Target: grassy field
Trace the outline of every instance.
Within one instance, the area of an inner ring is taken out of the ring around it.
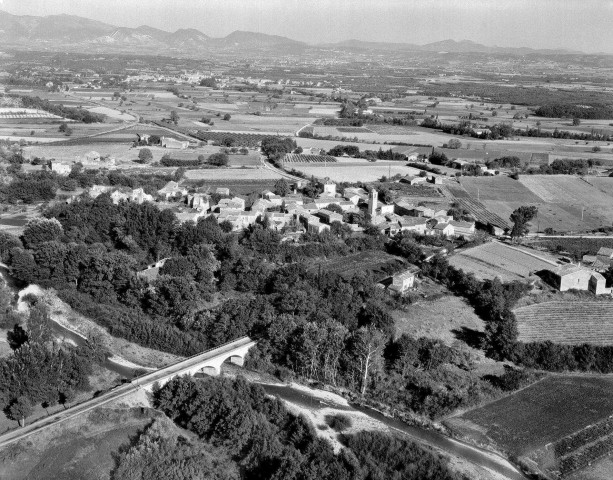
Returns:
[[[58,426],[46,429],[22,442],[11,446],[0,451],[0,478],[13,480],[30,479],[52,479],[75,480],[85,479],[98,480],[109,479],[111,471],[115,466],[115,455],[120,448],[129,446],[133,438],[155,418],[160,418],[164,415],[150,409],[143,410],[139,408],[116,410],[101,408],[67,421]]]
[[[561,439],[587,426],[605,419],[613,413],[613,377],[550,376],[514,394],[447,420],[446,423],[457,432],[482,442],[492,442],[500,449],[515,455],[528,455],[550,443]]]
[[[571,301],[554,301],[535,304],[518,308],[514,311],[517,321],[519,335],[518,340],[523,342],[542,341],[552,341],[556,343],[576,345],[587,343],[598,345],[613,345],[613,302],[607,301],[575,300]]]
[[[499,277],[502,281],[525,280],[532,276],[537,271],[557,266],[556,259],[545,253],[534,251],[517,247],[512,247],[499,242],[489,242],[457,253],[450,258],[450,264],[469,273],[474,273],[477,278],[483,279]]]

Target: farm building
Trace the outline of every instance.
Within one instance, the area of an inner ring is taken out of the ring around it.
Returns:
[[[273,203],[268,200],[264,199],[258,199],[252,204],[251,209],[251,211],[260,212],[264,212],[275,207]]]
[[[207,211],[210,207],[209,196],[202,194],[192,194],[187,196],[187,205],[192,208]]]
[[[336,221],[338,222],[342,222],[343,220],[343,215],[323,209],[319,211],[317,215],[323,219],[327,224],[331,224]]]
[[[419,206],[415,207],[414,207],[410,210],[409,210],[408,214],[415,217],[422,217],[433,218],[435,214],[434,210],[427,207]]]
[[[165,148],[176,149],[185,149],[189,146],[189,142],[187,141],[180,141],[173,138],[163,137],[161,137],[160,142],[161,146]]]
[[[230,223],[233,231],[241,230],[249,226],[254,224],[257,220],[259,218],[260,214],[256,212],[249,212],[238,210],[229,210],[218,214],[217,219],[219,223],[226,221]]]
[[[611,288],[606,288],[605,278],[599,273],[584,268],[580,266],[571,264],[562,266],[543,272],[543,278],[555,288],[562,292],[573,289],[578,290],[590,291],[595,294],[611,293]]]
[[[425,234],[427,226],[427,221],[420,217],[407,217],[405,216],[400,219],[398,223],[401,231],[411,231],[415,232],[419,234]]]
[[[419,268],[413,265],[411,265],[408,269],[401,273],[399,273],[393,276],[391,285],[389,285],[388,289],[396,292],[401,294],[414,287],[416,275],[419,271]]]
[[[271,212],[266,214],[266,218],[268,219],[269,223],[271,229],[279,231],[281,230],[291,222],[293,218],[293,215],[275,212]]]
[[[336,184],[328,179],[327,178],[323,185],[324,189],[322,195],[328,195],[332,196],[336,195]]]
[[[71,166],[70,165],[58,162],[52,161],[51,164],[51,171],[58,174],[58,175],[62,175],[62,176],[70,174],[71,170]]]
[[[450,224],[448,223],[439,223],[433,227],[433,233],[439,235],[447,237],[453,236],[455,233],[454,227]]]
[[[424,183],[427,181],[426,177],[414,176],[407,175],[407,176],[401,178],[399,182],[406,183],[412,185],[416,185]]]
[[[223,195],[229,195],[230,193],[230,189],[226,187],[218,187],[215,192],[216,194]]]
[[[434,148],[430,147],[426,147],[404,146],[398,146],[392,148],[392,152],[406,156],[408,161],[416,161],[428,158],[431,154]]]
[[[431,175],[428,179],[429,182],[434,184],[437,185],[442,185],[443,183],[443,178],[440,176]]]
[[[453,221],[453,220],[448,223],[453,227],[455,236],[472,236],[475,232],[475,222],[469,222]]]
[[[162,189],[158,190],[157,194],[164,198],[167,200],[172,197],[182,197],[187,195],[187,189],[180,187],[178,183],[174,181],[169,181]]]
[[[361,201],[367,201],[368,197],[368,192],[362,188],[357,188],[351,187],[344,190],[343,196],[346,200],[350,201],[356,205]]]
[[[162,268],[168,259],[169,258],[164,258],[154,263],[149,265],[144,269],[140,271],[136,272],[137,277],[147,280],[148,282],[152,282],[158,278],[160,269]]]
[[[245,200],[239,197],[234,197],[230,199],[221,199],[213,208],[221,212],[227,210],[245,210],[245,204],[246,206]]]

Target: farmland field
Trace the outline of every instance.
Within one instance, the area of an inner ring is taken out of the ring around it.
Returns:
[[[557,266],[555,259],[541,252],[534,252],[516,247],[512,247],[498,242],[493,241],[457,253],[449,259],[449,263],[456,268],[460,268],[467,273],[473,273],[479,279],[491,279],[497,277],[504,281],[526,280],[537,271]]]
[[[543,248],[553,252],[568,252],[576,260],[581,260],[584,255],[595,255],[601,247],[613,248],[613,238],[607,238],[590,237],[582,238],[566,238],[562,237],[554,238],[540,237],[524,242],[539,248]]]
[[[283,163],[303,163],[307,164],[312,163],[335,163],[338,161],[335,157],[328,155],[318,155],[296,154],[291,153],[286,155],[283,159]]]
[[[235,168],[221,168],[219,169],[189,170],[185,174],[185,178],[189,180],[210,180],[214,181],[219,180],[236,180],[240,181],[259,180],[276,180],[282,177],[273,170],[261,168],[255,169],[251,168],[247,169]]]
[[[363,163],[355,160],[355,162],[342,165],[335,164],[326,166],[322,165],[315,166],[305,165],[300,165],[296,169],[309,176],[313,175],[320,178],[329,177],[331,180],[339,182],[360,182],[358,181],[371,182],[376,181],[384,176],[393,176],[397,174],[404,175],[411,174],[417,170],[406,166],[402,163],[386,164],[379,162],[373,163],[365,161]]]
[[[551,376],[511,395],[445,421],[452,429],[482,441],[487,438],[501,449],[516,455],[526,455],[551,443],[568,436],[590,425],[603,420],[613,414],[613,377],[586,377],[570,376]]]
[[[518,308],[514,310],[517,321],[519,335],[518,340],[523,342],[544,341],[549,340],[556,343],[576,345],[586,343],[597,345],[613,345],[613,302],[607,301],[575,300],[571,301],[555,301],[539,303]]]
[[[525,205],[535,205],[538,209],[538,215],[531,223],[531,231],[543,231],[547,228],[551,228],[558,232],[572,232],[590,231],[603,226],[610,226],[613,222],[613,206],[610,195],[601,191],[607,187],[606,182],[595,181],[599,188],[576,176],[558,175],[522,175],[518,182],[506,177],[463,177],[460,182],[465,194],[457,187],[450,186],[449,189],[456,198],[465,198],[467,194],[474,201],[479,200],[488,211],[506,220],[516,208]]]
[[[396,271],[399,266],[405,264],[405,259],[382,252],[372,251],[367,251],[314,263],[308,268],[312,271],[316,272],[321,268],[322,270],[336,273],[346,278],[351,278],[355,273],[371,272],[377,281],[379,281],[389,276],[389,267]]]

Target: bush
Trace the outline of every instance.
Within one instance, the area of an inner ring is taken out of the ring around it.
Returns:
[[[325,416],[325,420],[327,425],[331,428],[339,432],[343,432],[352,426],[352,422],[350,417],[346,415],[342,414],[335,414],[333,415],[329,415]]]

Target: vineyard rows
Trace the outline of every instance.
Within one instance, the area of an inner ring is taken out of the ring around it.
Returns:
[[[559,467],[561,474],[565,475],[579,469],[586,467],[601,457],[610,453],[613,449],[613,435],[604,438],[579,450],[572,454],[565,457],[560,460]]]
[[[283,160],[284,163],[333,163],[337,162],[337,158],[327,155],[317,155],[297,154],[293,154],[289,153],[291,154],[286,154]]]
[[[601,301],[578,301],[574,302],[547,302],[519,308],[514,311],[517,321],[519,335],[518,340],[523,342],[544,341],[550,340],[555,343],[578,345],[584,343],[589,343],[595,345],[613,345],[613,303]]]
[[[587,444],[595,441],[602,437],[609,435],[613,432],[613,419],[610,418],[595,425],[591,425],[584,429],[578,432],[563,438],[554,444],[554,450],[556,457],[564,457],[577,450]]]
[[[241,147],[255,148],[260,145],[260,143],[266,135],[261,134],[243,133],[208,132],[200,130],[199,131],[191,133],[191,136],[203,141],[223,142],[225,140],[229,138],[234,139],[234,146]]]
[[[473,215],[476,221],[486,225],[490,224],[504,229],[509,228],[509,223],[497,215],[487,210],[485,206],[480,202],[473,199],[459,198],[455,198],[460,207],[463,208]]]

